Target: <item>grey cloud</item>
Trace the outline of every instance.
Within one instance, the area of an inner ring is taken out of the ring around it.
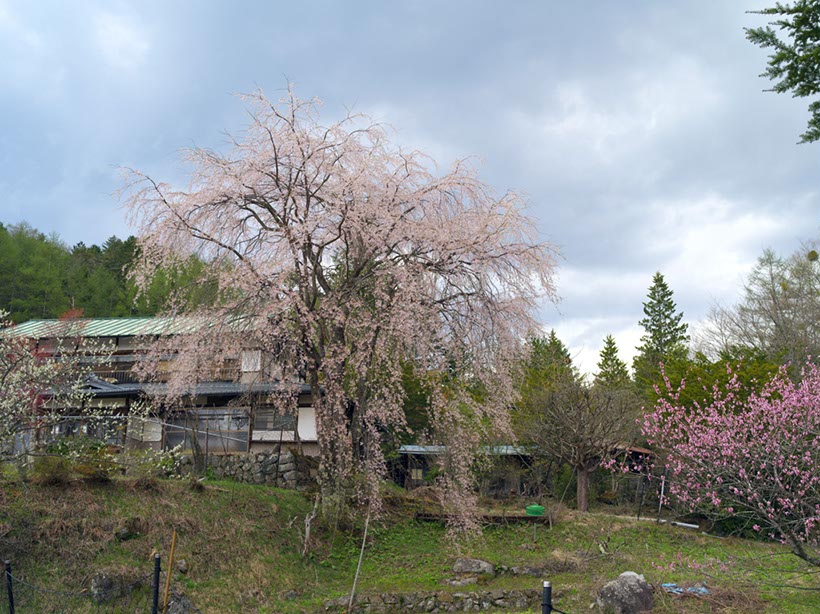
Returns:
[[[338,116],[349,106],[395,125],[398,142],[432,151],[445,166],[454,157],[476,155],[482,159],[482,174],[501,191],[512,188],[528,193],[543,236],[563,247],[566,271],[560,311],[546,307],[544,318],[559,324],[592,354],[607,331],[631,339],[653,271],[666,271],[689,320],[702,318],[712,297],[731,298],[737,276],[766,245],[789,252],[816,227],[817,180],[815,148],[794,146],[806,118],[804,101],[763,93],[765,53],[745,42],[742,27],[763,24],[764,18],[743,12],[767,5],[764,0],[737,4],[699,0],[671,3],[446,2],[172,3],[150,2],[89,3],[69,8],[61,3],[12,3],[0,18],[0,186],[0,222],[29,221],[46,232],[57,231],[69,242],[101,242],[110,235],[129,232],[111,194],[117,187],[116,165],[137,166],[167,180],[184,177],[175,153],[186,145],[221,146],[224,130],[238,132],[245,120],[241,102],[230,95],[260,86],[272,95],[293,80],[299,95],[324,98],[328,116]]]

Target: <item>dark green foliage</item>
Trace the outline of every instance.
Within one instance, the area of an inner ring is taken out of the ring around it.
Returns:
[[[73,247],[70,252],[69,267],[66,272],[65,289],[73,309],[81,309],[85,317],[117,317],[135,315],[125,271],[133,258],[136,250],[135,238],[131,237],[125,241],[112,236],[101,247],[94,245],[88,247],[82,242]]]
[[[572,362],[568,349],[552,329],[546,337],[532,337],[527,340],[527,350],[526,358],[521,366],[520,397],[513,419],[518,435],[523,436],[522,429],[528,428],[527,424],[533,419],[533,414],[538,414],[540,404],[544,394],[566,380],[580,381],[580,376]]]
[[[658,271],[653,277],[652,284],[649,289],[647,299],[643,306],[645,316],[639,323],[647,333],[641,338],[642,344],[638,349],[643,353],[654,354],[662,357],[669,355],[684,346],[689,339],[687,333],[688,325],[682,322],[683,313],[677,313],[677,308],[673,298],[673,293],[667,284],[662,274]]]
[[[127,271],[137,255],[137,242],[133,236],[123,240],[113,236],[99,246],[79,243],[72,248],[67,247],[56,235],[47,236],[25,223],[8,226],[0,225],[0,309],[9,311],[11,321],[18,323],[31,319],[59,317],[69,312],[86,317],[118,317],[155,315],[167,306],[170,297],[177,296],[185,303],[195,305],[212,304],[216,299],[216,288],[208,280],[208,265],[194,255],[179,268],[159,271],[144,294],[138,295],[136,285],[128,278]]]
[[[686,407],[706,406],[714,400],[714,387],[724,390],[731,379],[735,377],[743,384],[741,394],[747,394],[752,390],[758,390],[775,375],[780,365],[758,350],[737,347],[723,352],[716,360],[711,361],[703,353],[696,353],[689,361],[674,361],[664,369],[672,387],[677,390],[682,380],[686,379],[686,385],[679,395],[679,402]]]
[[[816,99],[820,91],[820,3],[815,0],[798,0],[793,3],[782,4],[778,2],[774,7],[752,12],[778,18],[765,27],[746,28],[746,37],[753,43],[763,48],[772,50],[766,70],[762,75],[776,82],[770,91],[781,93],[790,92],[796,97],[811,97],[816,98],[809,105],[810,117],[807,131],[801,135],[801,144],[820,140],[820,102]],[[784,36],[780,38],[777,31],[770,26],[775,26]]]
[[[529,350],[528,358],[523,367],[523,382],[522,395],[526,396],[534,392],[550,386],[550,382],[567,373],[574,377],[578,376],[577,371],[573,364],[568,349],[552,329],[547,337],[533,337],[528,340]]]
[[[521,367],[520,398],[513,416],[514,428],[522,441],[527,439],[531,421],[540,413],[539,406],[543,395],[564,379],[580,379],[573,364],[568,349],[552,329],[546,337],[531,337],[527,342],[527,355]]]
[[[413,443],[419,441],[429,428],[431,419],[430,412],[430,392],[427,384],[414,368],[412,362],[403,362],[402,367],[402,384],[404,391],[404,411],[408,428],[397,434],[402,444]]]
[[[623,388],[629,385],[631,381],[626,363],[619,358],[618,349],[614,339],[611,334],[605,337],[604,342],[604,346],[601,352],[598,364],[598,372],[595,378],[595,384],[611,388]]]
[[[657,272],[649,289],[647,299],[643,304],[644,318],[638,323],[644,328],[645,332],[641,339],[641,345],[637,348],[638,354],[633,361],[633,370],[639,393],[645,398],[653,397],[653,387],[662,383],[660,364],[669,365],[674,362],[686,361],[688,337],[687,333],[688,325],[682,321],[683,313],[677,312],[677,307],[673,299],[673,293],[661,273]]]
[[[182,264],[171,268],[161,269],[155,273],[148,288],[140,295],[132,281],[127,283],[128,301],[135,315],[153,315],[168,307],[171,300],[190,308],[217,303],[219,299],[216,285],[209,276],[208,265],[195,256],[191,256]]]
[[[63,282],[70,256],[68,249],[53,235],[48,237],[27,224],[23,223],[6,228],[0,224],[0,308],[8,311],[12,320],[18,322],[28,319],[50,317],[64,312],[71,306],[64,291]]]

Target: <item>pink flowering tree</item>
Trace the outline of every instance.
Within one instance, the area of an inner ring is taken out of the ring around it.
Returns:
[[[468,487],[472,452],[483,432],[509,433],[508,412],[514,393],[512,371],[524,339],[536,326],[533,316],[541,298],[553,295],[554,249],[537,237],[536,224],[522,212],[526,202],[516,193],[497,194],[477,177],[471,165],[461,160],[442,173],[426,155],[391,145],[387,129],[362,116],[349,116],[330,124],[320,122],[318,100],[299,100],[290,92],[277,103],[258,93],[248,96],[250,123],[225,152],[192,148],[183,155],[191,170],[189,185],[178,189],[135,171],[129,172],[123,198],[139,234],[140,258],[135,277],[145,288],[157,270],[183,262],[193,253],[210,265],[219,299],[214,306],[187,313],[211,324],[192,327],[186,351],[180,350],[169,390],[182,391],[206,371],[207,366],[254,346],[273,358],[281,382],[307,381],[313,392],[321,457],[322,495],[375,495],[385,467],[379,443],[385,426],[403,427],[402,361],[409,361],[429,386],[431,422],[437,426],[437,441],[447,445],[452,467],[446,478],[451,492],[462,492]]]
[[[689,509],[717,518],[735,517],[746,520],[749,527],[768,537],[788,543],[796,555],[813,565],[820,567],[820,439],[820,368],[807,363],[798,381],[792,381],[784,368],[757,392],[734,376],[725,384],[715,384],[711,401],[705,404],[684,405],[679,402],[681,390],[673,390],[667,381],[668,394],[657,402],[653,411],[644,418],[642,429],[650,444],[664,456],[651,469],[656,473],[668,470],[670,495]]]

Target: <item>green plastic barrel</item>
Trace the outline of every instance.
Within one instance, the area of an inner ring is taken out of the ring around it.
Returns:
[[[545,508],[540,505],[535,504],[526,507],[526,514],[530,516],[543,516],[545,513]]]

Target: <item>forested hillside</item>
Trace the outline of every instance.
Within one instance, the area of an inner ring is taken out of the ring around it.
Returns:
[[[46,235],[25,223],[7,226],[0,223],[0,309],[8,312],[11,320],[16,323],[35,318],[56,318],[70,311],[85,317],[113,317],[153,315],[161,309],[175,290],[183,291],[189,300],[199,303],[209,300],[200,286],[195,290],[192,282],[202,277],[205,267],[201,261],[193,259],[182,270],[166,271],[156,277],[147,293],[139,297],[134,283],[128,279],[127,272],[136,254],[137,246],[134,236],[123,240],[113,236],[100,245],[88,246],[81,242],[69,248],[57,235]]]

